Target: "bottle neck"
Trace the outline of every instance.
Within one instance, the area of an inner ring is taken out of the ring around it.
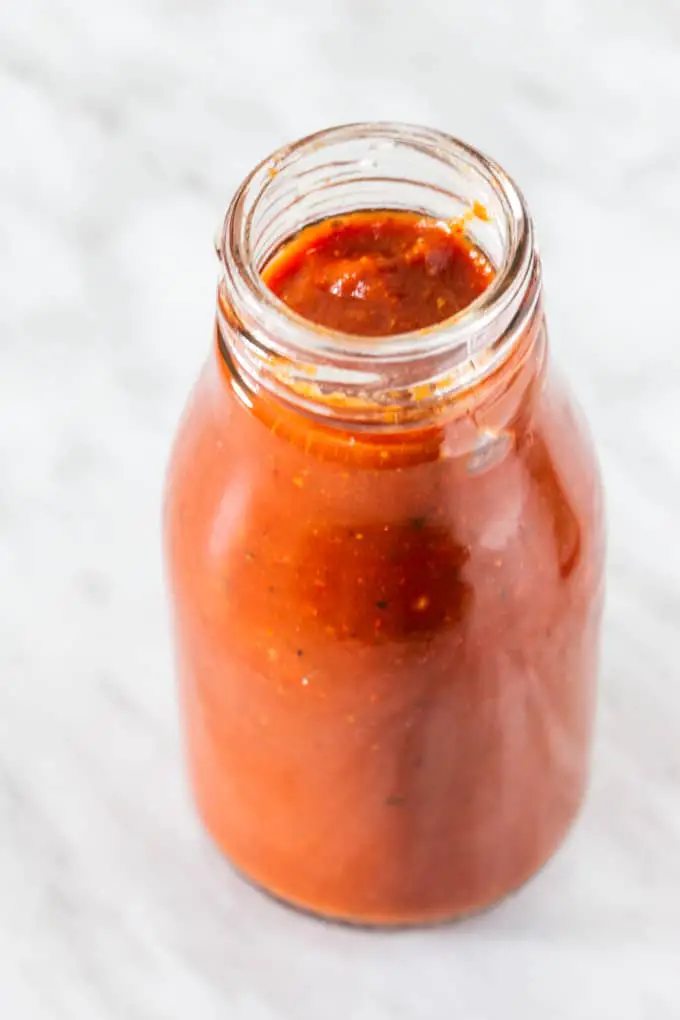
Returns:
[[[217,334],[220,353],[244,395],[264,394],[289,407],[338,424],[394,429],[471,411],[488,400],[531,355],[542,328],[540,263],[535,247],[531,220],[520,192],[498,166],[456,140],[436,132],[390,124],[338,127],[284,148],[258,166],[244,182],[229,208],[217,246],[222,268],[218,289]],[[422,330],[381,339],[347,335],[315,325],[286,307],[261,280],[261,269],[286,240],[310,222],[351,211],[381,207],[414,211],[443,220],[464,222],[469,241],[484,252],[496,269],[494,281],[473,303],[452,318]]]

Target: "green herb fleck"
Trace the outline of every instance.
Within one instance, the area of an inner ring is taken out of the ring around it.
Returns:
[[[376,607],[380,610],[386,610],[389,605],[388,601],[384,599],[376,601]]]
[[[403,796],[397,796],[393,795],[386,798],[385,803],[387,806],[396,807],[404,805],[405,799]]]
[[[412,530],[416,531],[420,531],[424,530],[427,524],[427,520],[426,516],[422,515],[423,516],[416,516],[411,518],[409,523]]]

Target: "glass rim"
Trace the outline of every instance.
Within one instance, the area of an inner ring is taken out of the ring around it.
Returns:
[[[487,339],[496,321],[513,317],[512,312],[527,289],[535,266],[534,226],[523,196],[513,179],[494,161],[456,137],[439,130],[406,123],[379,121],[350,123],[324,129],[282,146],[259,162],[243,180],[232,199],[216,241],[216,251],[224,269],[236,313],[260,347],[275,355],[325,361],[340,366],[349,363],[378,366],[387,362],[402,362],[460,350],[470,356],[491,346],[499,338]],[[293,166],[300,157],[338,143],[358,140],[409,147],[457,171],[461,162],[490,186],[498,199],[507,225],[508,241],[503,259],[490,285],[472,303],[448,319],[418,330],[381,337],[368,337],[332,329],[314,323],[289,308],[263,281],[252,245],[252,220],[273,179]]]

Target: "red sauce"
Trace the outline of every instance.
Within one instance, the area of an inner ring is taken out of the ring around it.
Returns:
[[[501,368],[452,401],[435,419],[409,429],[341,425],[283,404],[263,386],[247,396],[217,348],[192,398],[175,446],[168,487],[167,538],[190,765],[199,808],[211,833],[240,870],[275,894],[320,914],[371,923],[418,923],[464,914],[489,904],[522,883],[553,853],[578,808],[587,772],[601,604],[602,527],[598,473],[586,433],[559,383],[547,373],[545,332],[540,308],[526,336],[515,345]],[[378,337],[435,323],[461,310],[485,290],[494,270],[459,228],[406,213],[361,212],[308,227],[281,249],[263,271],[267,284],[301,316],[334,329]]]
[[[493,269],[486,256],[466,239],[460,220],[450,224],[408,212],[372,211],[356,212],[307,227],[266,266],[262,276],[273,291],[294,311],[315,323],[345,332],[378,337],[421,329],[447,319],[471,304],[493,280]]]

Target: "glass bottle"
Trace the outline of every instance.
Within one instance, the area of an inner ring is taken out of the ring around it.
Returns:
[[[188,761],[197,804],[207,829],[240,872],[278,897],[321,915],[366,924],[422,924],[475,912],[522,884],[555,851],[579,808],[587,778],[602,601],[604,540],[600,479],[586,427],[549,357],[539,262],[531,219],[519,189],[497,165],[453,138],[428,129],[393,124],[360,124],[331,129],[285,147],[252,170],[231,203],[216,245],[221,265],[214,344],[179,428],[169,470],[165,514],[166,547]],[[341,334],[312,324],[283,305],[259,278],[267,258],[304,225],[329,216],[371,207],[413,210],[447,220],[457,219],[498,270],[488,290],[454,318],[420,331],[379,339]]]

